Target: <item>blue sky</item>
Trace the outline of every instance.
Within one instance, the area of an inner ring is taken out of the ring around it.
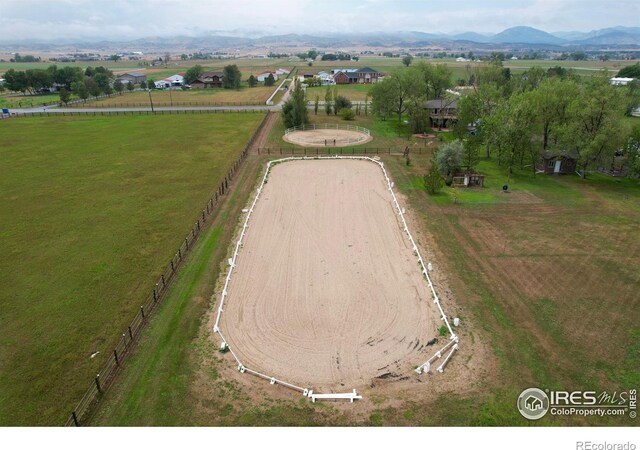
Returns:
[[[241,30],[245,32],[262,34],[339,32],[384,31],[390,32],[403,30],[445,33],[468,31],[491,33],[516,25],[528,25],[548,31],[584,31],[617,25],[640,26],[640,0],[597,1],[591,0],[503,0],[481,1],[459,0],[449,2],[426,0],[268,0],[206,0],[198,2],[179,0],[0,0],[0,41],[29,39],[46,40],[69,39],[126,39],[148,36],[196,35],[211,30]]]

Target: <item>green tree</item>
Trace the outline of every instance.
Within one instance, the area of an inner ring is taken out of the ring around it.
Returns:
[[[275,79],[273,75],[273,74],[270,73],[268,77],[265,80],[265,86],[273,86],[275,83]]]
[[[332,112],[333,98],[332,90],[328,85],[325,92],[325,99],[324,97],[325,103],[325,113],[329,116]]]
[[[578,154],[578,164],[581,169],[581,176],[585,179],[587,170],[596,163],[612,159],[613,155],[624,143],[628,134],[628,130],[623,119],[625,104],[622,91],[613,86],[609,85],[608,76],[599,75],[593,77],[581,87],[580,92],[569,108],[570,122],[566,128],[562,141],[567,148],[575,148]]]
[[[202,66],[200,65],[195,65],[187,70],[184,77],[184,80],[186,84],[191,84],[199,78],[203,74],[204,70]]]
[[[578,92],[578,85],[569,79],[565,80],[556,77],[543,80],[538,88],[529,92],[526,97],[534,109],[536,121],[542,129],[543,147],[544,150],[548,149],[550,136],[556,130],[555,135],[563,127],[567,124],[569,118],[568,114],[569,106],[574,99]]]
[[[337,115],[343,108],[347,109],[349,109],[352,107],[352,103],[349,99],[344,96],[340,95],[336,95],[334,99],[334,109]]]
[[[629,168],[627,176],[632,177],[640,177],[640,125],[636,125],[632,130],[628,139],[623,148],[624,155],[626,156],[626,164]]]
[[[289,128],[306,124],[309,122],[308,116],[307,101],[305,97],[305,93],[300,83],[297,83],[290,97],[284,104],[281,112],[285,126]]]
[[[413,56],[409,55],[405,55],[402,59],[402,63],[407,67],[409,67],[411,64],[413,60]]]
[[[455,173],[459,171],[462,165],[464,150],[462,142],[459,140],[455,140],[455,141],[443,144],[439,148],[436,153],[435,158],[436,166],[443,177],[450,179]]]
[[[155,88],[155,81],[151,78],[147,80],[147,88],[151,90],[154,90]]]
[[[341,118],[344,120],[354,120],[355,116],[353,109],[349,108],[342,108],[339,113]]]
[[[145,89],[146,91],[147,87],[147,82],[143,80],[140,84],[141,85],[139,85],[141,89]]]
[[[59,93],[60,101],[66,105],[70,101],[71,95],[71,94],[66,88],[62,88]]]
[[[124,89],[124,85],[121,80],[116,80],[113,85],[114,90],[118,93],[122,93]]]
[[[625,67],[619,70],[617,74],[618,77],[635,78],[640,78],[640,63],[635,63],[635,64],[628,66]]]
[[[223,87],[229,89],[240,89],[242,75],[236,64],[225,66],[223,70]]]
[[[410,68],[406,70],[393,72],[381,82],[374,84],[370,91],[372,98],[372,108],[375,113],[385,118],[390,113],[395,113],[397,116],[399,126],[402,120],[402,116],[407,110],[412,102],[423,100],[426,90],[422,72],[416,68]]]
[[[436,157],[432,158],[429,170],[424,177],[425,188],[430,195],[434,195],[440,191],[444,184],[444,181],[440,173]]]
[[[255,76],[252,74],[250,76],[247,81],[248,85],[253,88],[254,87],[258,84],[258,82]]]
[[[132,82],[130,81],[129,81],[126,86],[127,90],[130,91],[130,92],[134,90],[134,86]]]
[[[320,96],[317,94],[316,93],[314,100],[314,114],[317,115],[318,113]]]
[[[425,94],[428,99],[435,99],[440,98],[445,95],[446,90],[453,86],[452,79],[453,74],[446,64],[433,64],[421,62],[415,66],[421,71],[424,82]]]
[[[119,61],[121,58],[121,56],[116,54],[114,54],[109,56],[109,60],[114,61]]]

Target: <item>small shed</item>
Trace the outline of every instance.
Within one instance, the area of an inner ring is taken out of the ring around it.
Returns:
[[[546,174],[571,174],[576,172],[578,155],[576,151],[563,152],[557,151],[546,151],[541,156],[541,163],[538,164],[536,168],[538,172]]]
[[[459,187],[483,187],[484,183],[484,175],[477,173],[460,173],[453,176],[452,186]]]

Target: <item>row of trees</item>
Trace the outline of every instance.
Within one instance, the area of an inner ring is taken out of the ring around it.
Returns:
[[[23,71],[18,71],[14,69],[10,69],[4,74],[5,82],[5,87],[10,91],[34,94],[50,89],[55,86],[68,91],[72,90],[75,83],[91,80],[103,90],[110,84],[113,77],[113,73],[105,67],[89,67],[83,72],[79,67],[65,67],[59,68],[55,65],[51,65],[46,69],[30,69]]]
[[[640,103],[640,87],[636,84],[626,87],[610,86],[608,73],[602,73],[587,79],[581,79],[568,73],[564,77],[551,75],[539,68],[532,68],[521,77],[504,78],[504,72],[498,65],[480,69],[477,75],[478,82],[472,93],[459,101],[457,110],[458,120],[454,133],[464,142],[465,166],[473,167],[482,147],[487,158],[495,154],[499,163],[507,166],[509,174],[515,166],[524,167],[529,165],[533,171],[542,151],[551,150],[555,153],[576,156],[581,175],[585,177],[589,169],[612,162],[617,153],[624,149],[631,131],[623,118],[626,112],[634,105]]]

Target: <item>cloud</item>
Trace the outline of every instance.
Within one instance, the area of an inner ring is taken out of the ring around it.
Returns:
[[[640,10],[637,0],[618,0],[613,8],[608,2],[589,0],[499,0],[487,1],[479,5],[477,1],[459,0],[454,4],[428,2],[417,0],[362,0],[350,3],[343,0],[221,0],[202,2],[186,2],[182,0],[112,0],[108,2],[98,2],[91,0],[1,0],[0,5],[0,39],[7,41],[30,39],[53,41],[65,39],[128,39],[151,36],[196,35],[211,30],[264,30],[270,33],[304,33],[394,31],[454,32],[459,31],[496,32],[514,25],[529,25],[549,31],[564,30],[588,30],[616,25],[636,26]]]

